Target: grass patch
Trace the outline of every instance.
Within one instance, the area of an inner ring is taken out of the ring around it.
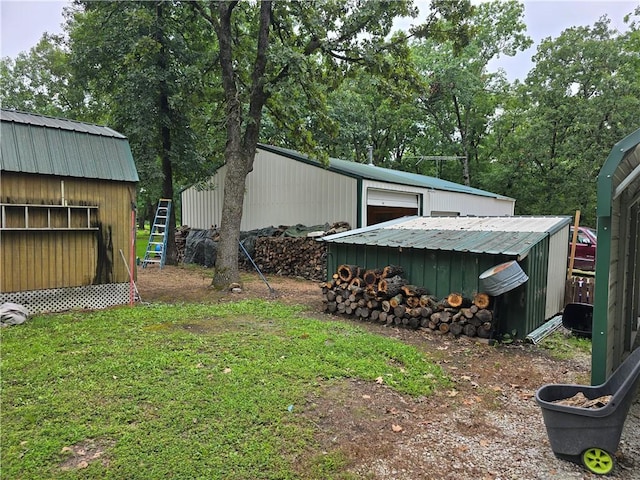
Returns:
[[[136,257],[143,261],[145,256],[150,234],[150,230],[147,228],[143,230],[136,229]]]
[[[566,360],[574,357],[577,351],[591,356],[592,343],[590,339],[573,335],[565,330],[561,329],[553,332],[538,344],[539,348],[545,349],[554,357],[560,360]]]
[[[313,445],[313,427],[303,416],[306,396],[328,380],[350,377],[373,381],[378,378],[404,395],[427,395],[448,383],[441,370],[415,348],[392,339],[368,333],[354,325],[304,318],[303,309],[259,300],[215,305],[160,305],[117,308],[90,313],[71,313],[34,317],[20,327],[1,329],[2,436],[1,441],[3,478],[51,479],[100,478],[153,479],[300,479],[292,459]],[[344,478],[340,457],[328,458],[306,469],[309,478]],[[84,445],[94,445],[94,457],[69,469],[70,460]]]

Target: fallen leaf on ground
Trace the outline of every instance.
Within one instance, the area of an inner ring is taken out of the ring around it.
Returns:
[[[392,424],[392,430],[397,433],[403,431],[403,429],[400,425]]]

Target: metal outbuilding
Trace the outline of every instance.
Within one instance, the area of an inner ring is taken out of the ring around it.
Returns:
[[[9,302],[24,305],[30,313],[65,310],[72,308],[99,308],[130,302],[132,279],[128,263],[135,246],[133,232],[132,214],[136,199],[137,173],[127,138],[109,127],[9,110],[0,110],[0,221],[0,303]]]
[[[499,296],[499,309],[496,313],[499,319],[499,331],[510,333],[521,339],[562,310],[564,302],[570,217],[523,216],[489,217],[428,217],[410,216],[367,227],[323,237],[328,246],[327,271],[330,277],[341,264],[357,265],[365,269],[381,269],[388,265],[401,266],[409,283],[424,287],[437,297],[442,298],[455,291],[471,298],[475,292],[483,292],[480,275],[494,266],[515,260],[528,277],[528,281]]]
[[[624,138],[613,147],[599,174],[597,186],[597,226],[598,242],[597,246],[592,338],[592,381],[593,385],[603,383],[638,344],[637,335],[640,319],[640,129]]]
[[[246,231],[277,225],[318,225],[327,223],[346,222],[353,227],[365,226],[409,215],[452,216],[480,215],[487,216],[513,215],[515,199],[436,178],[331,158],[327,166],[296,151],[267,145],[258,145],[253,171],[247,177],[241,230]],[[226,170],[224,164],[206,184],[190,187],[181,192],[182,224],[199,229],[206,229],[220,223]]]

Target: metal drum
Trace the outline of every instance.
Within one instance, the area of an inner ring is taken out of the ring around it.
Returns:
[[[511,261],[494,266],[482,273],[479,277],[482,288],[485,293],[494,296],[500,295],[514,289],[527,281],[528,277],[524,272],[516,261]]]

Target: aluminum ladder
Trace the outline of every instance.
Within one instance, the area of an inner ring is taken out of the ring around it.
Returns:
[[[169,221],[171,209],[171,199],[160,199],[157,208],[154,220],[150,230],[150,235],[144,259],[141,266],[144,268],[149,264],[159,264],[159,268],[163,268],[165,264]]]

